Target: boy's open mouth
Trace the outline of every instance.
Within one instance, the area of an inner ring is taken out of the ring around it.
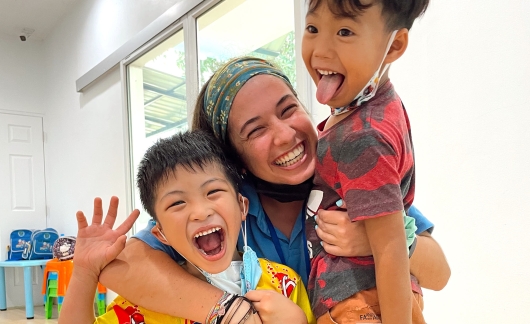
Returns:
[[[221,257],[221,252],[223,252],[225,236],[224,230],[221,227],[217,226],[211,228],[207,230],[196,233],[193,240],[196,247],[207,259],[214,258],[217,256]]]
[[[340,88],[344,80],[344,75],[334,71],[330,71],[317,69],[318,76],[320,77],[317,87],[316,97],[318,101],[322,104],[326,104],[333,98]]]

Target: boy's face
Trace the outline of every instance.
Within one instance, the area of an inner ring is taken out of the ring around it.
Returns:
[[[387,31],[381,12],[382,8],[380,4],[375,3],[356,17],[337,17],[328,8],[327,1],[323,1],[315,11],[306,15],[306,28],[302,43],[302,53],[305,65],[317,86],[317,98],[320,103],[335,107],[340,107],[348,105],[362,89],[374,74],[378,68],[385,55],[385,51],[391,32]]]
[[[156,193],[155,210],[165,238],[160,233],[155,227],[152,232],[162,243],[170,245],[181,254],[184,258],[198,267],[210,273],[218,273],[224,271],[229,265],[237,251],[236,245],[240,229],[241,221],[245,219],[248,208],[248,200],[237,193],[217,164],[209,163],[202,168],[194,167],[195,171],[191,171],[179,165],[169,176],[167,180],[159,185]]]

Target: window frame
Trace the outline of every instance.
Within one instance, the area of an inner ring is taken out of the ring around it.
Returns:
[[[163,28],[163,23],[158,23],[160,30],[151,38],[119,61],[122,89],[122,108],[124,117],[126,164],[126,196],[125,207],[129,214],[133,210],[135,199],[134,195],[135,177],[133,165],[133,147],[131,114],[129,110],[130,99],[129,88],[130,84],[127,69],[130,64],[181,30],[184,34],[185,62],[186,95],[187,99],[186,106],[188,116],[192,116],[199,90],[199,70],[197,41],[198,43],[197,19],[206,12],[224,0],[203,0],[186,12],[182,13],[174,22]],[[301,54],[301,42],[305,27],[306,0],[291,0],[294,10],[295,56],[297,90],[299,98],[310,114],[314,115],[312,111],[313,102],[311,94],[314,90],[310,76],[305,67]],[[137,39],[140,34],[146,34],[147,28],[153,34],[152,23],[130,41]],[[86,80],[88,74],[95,71],[91,70],[81,78],[77,80],[78,86],[78,91],[83,91],[79,87],[80,81]],[[175,11],[180,4],[178,3],[155,21],[159,21],[171,10]],[[132,230],[133,235],[139,231],[134,223]],[[109,61],[110,56],[99,64]],[[191,128],[191,117],[187,123]]]

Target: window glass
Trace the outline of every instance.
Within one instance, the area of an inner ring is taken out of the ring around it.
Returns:
[[[295,77],[294,8],[292,1],[280,0],[267,0],[265,5],[264,0],[224,0],[197,19],[198,40],[199,78],[200,87],[204,84],[217,69],[222,64],[233,57],[247,55],[264,58],[274,63],[283,70],[295,87]]]
[[[174,134],[188,129],[188,120],[186,104],[186,89],[184,47],[184,34],[181,30],[127,66],[129,115],[131,128],[132,160],[133,179],[136,179],[137,168],[145,152],[157,139],[168,137]],[[151,217],[142,208],[138,191],[133,180],[134,202],[133,207],[141,210],[141,215],[136,224],[136,229],[142,229]]]

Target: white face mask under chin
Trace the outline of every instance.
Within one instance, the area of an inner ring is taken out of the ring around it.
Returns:
[[[211,274],[197,267],[197,268],[206,278],[208,282],[220,289],[229,293],[241,295],[241,277],[240,275],[243,261],[232,261],[229,267],[225,270],[217,274]]]

